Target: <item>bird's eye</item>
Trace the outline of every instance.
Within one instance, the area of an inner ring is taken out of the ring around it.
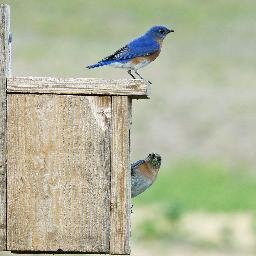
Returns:
[[[159,33],[164,34],[164,30],[162,28],[161,30],[160,28]]]

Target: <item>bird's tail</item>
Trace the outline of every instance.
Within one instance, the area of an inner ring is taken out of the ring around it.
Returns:
[[[103,60],[101,61],[100,61],[95,64],[89,65],[85,67],[89,69],[90,69],[103,66],[113,63],[110,61]]]

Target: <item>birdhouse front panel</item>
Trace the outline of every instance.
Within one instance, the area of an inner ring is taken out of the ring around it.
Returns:
[[[98,252],[106,253],[110,251],[110,233],[111,225],[110,221],[111,181],[112,105],[110,96],[89,96],[46,94],[15,94],[8,94],[7,103],[7,188],[7,250],[16,251],[52,251],[75,252]]]
[[[6,216],[6,222],[3,218],[2,232],[5,236],[0,236],[0,245],[3,250],[21,253],[75,253],[130,254],[131,179],[130,162],[130,131],[132,98],[148,98],[150,89],[142,80],[112,80],[81,78],[16,77],[4,79],[3,102],[7,102],[6,114],[2,115],[5,130],[2,142],[7,148],[1,152],[2,158],[7,160],[5,165],[7,190],[3,195],[7,195],[4,206],[0,208],[0,216]]]

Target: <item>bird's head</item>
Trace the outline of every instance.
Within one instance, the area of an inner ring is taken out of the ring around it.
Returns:
[[[154,38],[154,39],[163,40],[166,36],[168,34],[171,32],[174,32],[174,30],[161,25],[157,26],[154,26],[149,29],[146,33],[146,35],[148,35]]]
[[[159,154],[155,153],[150,153],[147,158],[146,160],[155,168],[160,168],[161,164],[161,156]]]

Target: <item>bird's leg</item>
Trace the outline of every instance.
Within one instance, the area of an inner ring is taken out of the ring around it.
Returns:
[[[133,79],[137,79],[135,77],[131,72],[131,70],[129,70],[127,71],[129,75],[133,77]]]
[[[150,84],[152,84],[152,82],[145,79],[136,71],[134,71],[135,73],[136,74],[142,79],[145,81],[146,81]]]

